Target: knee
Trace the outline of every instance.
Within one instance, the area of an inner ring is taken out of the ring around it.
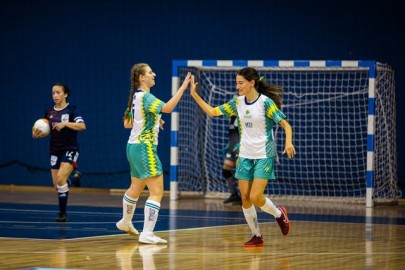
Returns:
[[[260,204],[260,196],[255,195],[257,194],[252,193],[249,195],[249,199],[254,205],[259,206]]]
[[[54,182],[56,183],[54,184],[61,186],[67,183],[67,177],[65,177],[60,173],[59,172],[56,176],[56,178]]]
[[[64,185],[57,185],[57,186],[56,188],[58,193],[65,193],[69,191],[69,188],[67,184],[62,184]]]

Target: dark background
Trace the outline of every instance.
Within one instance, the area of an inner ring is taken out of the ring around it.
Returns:
[[[122,125],[122,116],[126,106],[130,85],[130,67],[137,62],[148,62],[157,75],[156,85],[151,92],[166,102],[171,96],[171,60],[180,59],[239,60],[374,60],[392,65],[396,76],[398,173],[399,185],[403,189],[405,182],[404,144],[401,138],[405,128],[403,117],[405,109],[401,104],[405,98],[404,88],[404,12],[398,1],[359,1],[347,0],[333,1],[303,0],[197,1],[172,0],[168,1],[93,0],[89,1],[21,0],[0,0],[1,65],[0,88],[1,131],[0,136],[0,184],[29,185],[52,185],[49,173],[48,139],[35,140],[31,138],[31,127],[36,119],[42,117],[44,110],[53,105],[51,97],[51,86],[57,82],[65,82],[72,90],[70,102],[79,107],[87,125],[87,130],[78,134],[81,147],[79,163],[83,176],[83,186],[101,188],[126,188],[129,184],[128,165],[125,156],[125,148],[129,133]],[[170,153],[170,114],[162,116],[166,122],[164,131],[160,133],[159,152],[165,171],[165,189],[169,189]]]

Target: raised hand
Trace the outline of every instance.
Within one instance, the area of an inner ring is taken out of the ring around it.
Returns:
[[[190,91],[191,95],[197,94],[196,93],[196,88],[198,84],[198,83],[195,82],[195,76],[193,75],[191,76],[190,85]]]
[[[180,88],[181,89],[186,90],[191,78],[192,77],[191,72],[188,72]]]

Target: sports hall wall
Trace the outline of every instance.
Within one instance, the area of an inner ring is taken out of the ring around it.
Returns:
[[[405,186],[405,144],[402,139],[405,129],[405,107],[404,48],[404,17],[397,1],[303,0],[199,1],[172,0],[168,1],[108,0],[77,0],[61,1],[1,0],[0,5],[1,63],[0,88],[1,131],[0,136],[0,185],[27,185],[50,186],[48,146],[49,138],[34,140],[31,136],[32,123],[44,114],[45,109],[53,105],[51,97],[51,85],[57,82],[65,82],[72,90],[69,101],[79,107],[86,122],[87,130],[79,134],[80,150],[79,167],[83,174],[83,186],[94,188],[126,188],[129,183],[129,172],[124,149],[130,131],[123,128],[122,117],[126,106],[130,85],[130,67],[137,62],[148,62],[157,75],[156,85],[151,92],[166,102],[171,96],[171,64],[173,59],[228,59],[335,60],[375,60],[389,64],[394,68],[396,77],[398,157],[398,177],[401,188]],[[158,149],[165,172],[165,189],[169,189],[170,153],[170,114],[162,117],[166,121],[164,130],[160,133]]]

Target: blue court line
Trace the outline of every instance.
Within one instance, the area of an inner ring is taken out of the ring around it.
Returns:
[[[40,205],[8,204],[2,203],[0,206],[0,237],[26,238],[43,239],[72,239],[79,238],[123,234],[116,228],[115,224],[122,216],[122,208],[110,207],[80,206],[68,206],[69,222],[63,223],[55,222],[57,211],[57,206],[53,205]],[[159,213],[159,219],[156,225],[155,231],[163,231],[194,228],[246,224],[242,211],[210,211],[188,210],[179,210],[161,209]],[[315,215],[290,213],[289,218],[293,221],[341,222],[348,223],[360,223],[405,225],[405,218],[374,217],[368,218],[361,216],[323,215]],[[134,221],[134,225],[138,230],[142,230],[143,220],[143,208],[137,208],[135,212]],[[265,213],[258,211],[258,217],[260,222],[274,222],[274,218]]]

